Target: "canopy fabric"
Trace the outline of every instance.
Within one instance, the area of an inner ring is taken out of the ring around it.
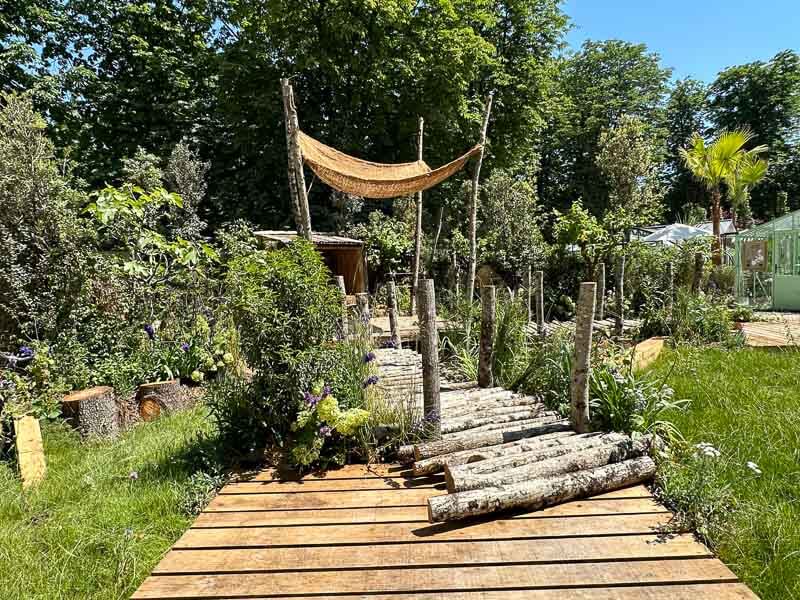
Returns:
[[[709,236],[709,232],[697,227],[679,223],[665,226],[661,229],[643,238],[642,242],[670,244],[678,244],[684,241],[692,238]]]
[[[388,164],[365,161],[346,154],[324,144],[298,130],[298,142],[304,160],[320,180],[339,191],[368,198],[392,198],[412,194],[435,186],[459,171],[470,158],[481,151],[482,145],[476,145],[465,154],[440,168],[432,170],[423,160],[408,163]]]

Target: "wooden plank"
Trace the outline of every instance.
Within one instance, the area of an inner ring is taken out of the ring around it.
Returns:
[[[400,491],[411,489],[446,490],[443,475],[437,476],[413,478],[369,478],[318,480],[306,480],[297,482],[261,481],[233,482],[227,485],[219,492],[222,494],[263,493],[295,493],[318,492],[357,491],[382,490],[396,490]]]
[[[508,519],[499,519],[480,522],[430,525],[422,523],[411,526],[407,523],[354,524],[321,526],[311,525],[268,527],[197,528],[188,530],[175,544],[174,548],[206,548],[298,546],[349,544],[414,543],[472,540],[529,539],[548,537],[563,537],[642,534],[657,532],[670,521],[671,512],[646,514],[597,516],[589,518],[569,517],[545,519],[527,519],[523,517]]]
[[[28,488],[44,479],[46,472],[46,464],[40,427],[39,421],[35,417],[28,415],[14,420],[15,436],[18,464],[23,488]]]
[[[311,480],[328,480],[358,478],[365,478],[406,477],[412,474],[409,468],[399,465],[375,464],[371,465],[355,464],[353,465],[346,465],[340,468],[304,474],[302,477],[295,473],[280,471],[276,469],[265,469],[255,473],[245,472],[238,474],[236,480],[241,481],[295,481],[301,479],[306,481]]]
[[[352,546],[344,552],[337,546],[253,549],[205,550],[180,550],[170,552],[155,570],[155,574],[222,573],[320,570],[331,569],[363,569],[385,567],[429,567],[447,565],[533,564],[642,559],[712,557],[711,551],[695,541],[692,535],[685,534],[666,539],[653,535],[599,537],[576,540],[571,538],[472,542],[450,542],[415,545],[399,544]]]
[[[626,587],[613,587],[561,588],[545,590],[460,591],[448,593],[445,597],[439,593],[418,593],[413,595],[413,600],[646,600],[759,600],[743,583],[711,583],[705,584],[637,585]],[[409,600],[409,595],[405,594],[350,595],[344,596],[328,594],[325,598],[340,598],[350,600]],[[303,596],[292,596],[291,600],[319,600],[319,596]],[[270,600],[290,600],[286,596],[270,596]],[[263,597],[252,597],[251,600],[267,600]]]
[[[655,362],[664,348],[665,338],[661,337],[652,337],[635,345],[633,351],[633,370],[637,371],[645,369]]]
[[[701,558],[652,561],[531,565],[470,566],[466,567],[378,569],[317,571],[312,577],[298,577],[296,572],[256,573],[246,575],[191,575],[157,576],[149,578],[132,597],[138,599],[180,597],[209,597],[271,595],[357,593],[436,592],[476,590],[572,588],[590,585],[620,586],[634,584],[656,584],[664,582],[737,582],[735,576],[718,560]]]
[[[270,526],[311,524],[401,522],[428,523],[427,510],[424,504],[418,506],[377,508],[371,507],[348,509],[274,511],[204,512],[199,515],[193,526],[197,528],[217,527]],[[595,516],[613,514],[659,513],[666,510],[651,498],[618,498],[620,499],[576,501],[525,514],[523,518],[549,518],[565,516]]]

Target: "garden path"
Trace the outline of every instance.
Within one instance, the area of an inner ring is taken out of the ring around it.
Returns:
[[[800,346],[800,315],[793,313],[759,313],[759,317],[767,320],[738,324],[745,337],[745,345],[753,347],[793,347]]]

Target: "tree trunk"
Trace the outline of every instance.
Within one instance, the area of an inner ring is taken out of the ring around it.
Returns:
[[[311,228],[310,213],[303,169],[303,161],[297,138],[299,123],[291,85],[288,78],[281,79],[288,154],[288,177],[296,226],[299,235],[310,241],[311,237]]]
[[[540,337],[545,337],[544,311],[544,302],[543,279],[543,271],[540,270],[535,272],[536,290],[536,307],[537,329]]]
[[[531,324],[533,317],[532,306],[533,292],[532,287],[533,281],[532,266],[528,264],[527,273],[527,283],[526,296],[527,318],[527,322]]]
[[[605,317],[605,281],[606,275],[604,262],[600,262],[597,266],[596,271],[597,294],[596,303],[596,320],[603,320]]]
[[[615,325],[616,331],[616,335],[621,338],[624,332],[624,285],[625,265],[626,259],[623,253],[619,258],[617,266],[615,299],[616,303],[616,312],[617,312]]]
[[[82,438],[99,437],[116,437],[119,431],[119,421],[117,404],[113,389],[109,387],[95,387],[70,394],[62,399],[62,414],[69,423],[78,430]]]
[[[503,456],[508,453],[513,452],[515,447],[520,447],[520,452],[528,451],[525,449],[544,448],[559,444],[559,440],[565,440],[577,437],[574,432],[567,430],[541,435],[535,437],[525,438],[514,441],[444,454],[414,462],[414,475],[422,475],[436,473],[448,466],[452,467],[495,458]]]
[[[712,256],[712,261],[715,266],[719,266],[722,262],[721,251],[721,230],[720,226],[721,216],[721,191],[717,185],[711,190],[712,200],[712,225],[713,233]]]
[[[490,113],[493,99],[493,92],[490,92],[486,98],[485,109],[480,137],[481,151],[478,155],[477,161],[473,175],[471,195],[469,230],[470,250],[470,256],[468,276],[465,293],[466,297],[470,300],[473,298],[474,292],[476,273],[477,253],[477,218],[479,195],[479,182],[482,163],[485,151],[485,147]]]
[[[615,443],[604,444],[594,448],[583,449],[562,455],[528,463],[517,467],[485,474],[457,473],[454,477],[452,471],[447,479],[448,491],[452,493],[520,483],[535,479],[596,468],[645,455],[649,451],[650,445],[649,440],[641,439],[635,443],[629,438]]]
[[[423,217],[422,190],[416,193],[416,215],[415,238],[415,246],[413,270],[411,291],[410,298],[410,315],[413,316],[415,311],[416,292],[418,287],[421,260],[422,242],[422,215]],[[420,116],[418,123],[418,137],[417,139],[418,161],[423,161],[423,143],[424,121]]]
[[[394,348],[402,348],[402,340],[399,332],[397,299],[396,286],[394,281],[390,281],[388,284],[389,308],[389,315],[391,342]]]
[[[184,402],[184,396],[183,391],[177,379],[167,381],[144,384],[139,387],[137,393],[137,400],[139,408],[139,414],[143,421],[148,422],[158,419],[162,414],[166,414],[182,409]]]
[[[702,252],[696,252],[694,258],[694,268],[692,282],[692,294],[698,294],[701,288],[704,265],[704,256]]]
[[[564,420],[514,431],[503,429],[485,432],[473,435],[467,435],[443,439],[416,445],[415,450],[415,460],[419,461],[439,455],[495,445],[545,434],[570,430],[568,422]]]
[[[481,291],[482,308],[479,353],[478,385],[482,388],[489,388],[493,386],[493,346],[495,330],[496,292],[494,286],[484,286]]]
[[[371,334],[371,328],[370,324],[371,318],[369,302],[369,293],[358,293],[356,296],[357,307],[358,313],[358,317],[362,324],[366,325],[369,333]]]
[[[498,512],[520,509],[535,510],[575,499],[604,493],[646,481],[654,475],[657,466],[649,456],[638,458],[593,469],[546,478],[534,479],[527,482],[431,497],[428,501],[428,513],[430,522],[439,522],[455,520]]]
[[[570,388],[571,396],[571,422],[575,431],[579,433],[587,433],[590,429],[589,398],[589,381],[591,365],[590,365],[596,291],[596,284],[592,282],[583,282],[580,287],[575,326],[575,335],[574,356]]]
[[[440,238],[443,222],[444,204],[440,204],[437,221],[437,226],[431,250],[431,254],[429,266],[429,273],[433,274],[439,240]]]
[[[419,338],[421,345],[423,385],[423,401],[424,413],[434,424],[435,434],[438,438],[441,434],[440,426],[441,406],[440,391],[439,348],[438,332],[436,322],[436,306],[434,284],[433,279],[426,279],[421,282],[418,292],[418,304]]]

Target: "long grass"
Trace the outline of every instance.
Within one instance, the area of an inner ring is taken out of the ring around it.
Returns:
[[[32,490],[23,493],[12,463],[0,461],[0,598],[80,598],[113,599],[129,597],[163,555],[191,523],[193,510],[206,501],[217,483],[216,478],[203,472],[213,461],[205,451],[208,446],[208,420],[204,407],[199,407],[132,429],[115,442],[82,444],[74,433],[61,426],[45,427],[44,438],[48,469],[46,479]]]
[[[653,368],[656,374],[665,374],[674,366],[669,382],[675,390],[675,397],[691,399],[689,410],[668,415],[687,441],[684,452],[661,465],[659,478],[664,496],[706,539],[738,576],[764,599],[800,598],[800,353],[793,351],[698,349],[680,348],[666,351]],[[695,444],[708,443],[720,451],[720,457],[700,456]],[[746,465],[754,462],[761,474]]]

